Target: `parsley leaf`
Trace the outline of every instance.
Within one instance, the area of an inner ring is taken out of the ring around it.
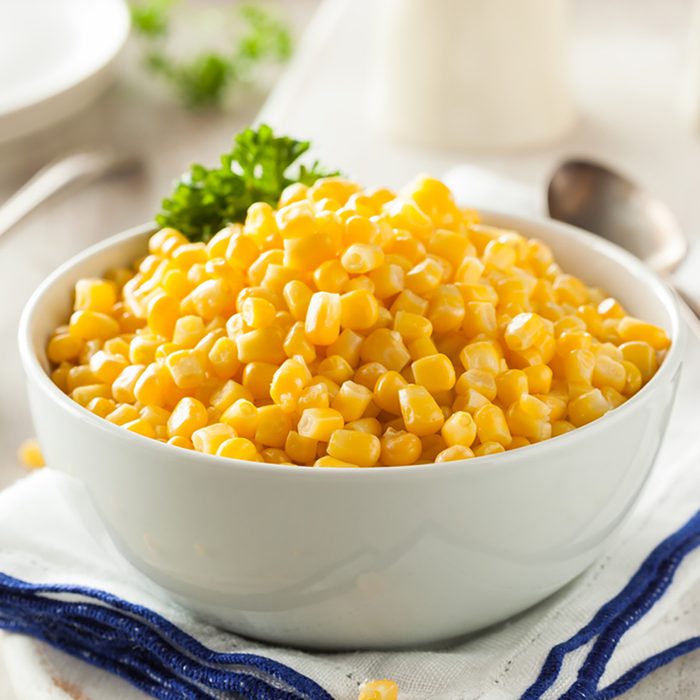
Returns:
[[[221,106],[233,87],[252,82],[257,67],[266,61],[283,62],[290,57],[292,50],[291,34],[285,24],[260,8],[250,5],[240,7],[240,18],[246,30],[228,52],[205,50],[189,58],[177,59],[166,51],[166,41],[169,31],[169,10],[176,0],[142,0],[131,6],[132,23],[135,30],[148,44],[143,61],[147,68],[166,82],[186,106],[196,108]]]
[[[232,151],[222,154],[219,167],[210,169],[198,164],[193,165],[178,181],[172,194],[162,200],[161,209],[155,218],[159,226],[176,228],[193,241],[207,241],[229,223],[243,222],[250,205],[261,200],[275,207],[284,188],[295,182],[311,185],[320,177],[336,176],[337,172],[324,172],[316,160],[309,168],[299,164],[295,170],[291,168],[301,156],[308,151],[311,143],[284,136],[276,136],[270,126],[262,125],[256,129],[248,128],[235,136]]]

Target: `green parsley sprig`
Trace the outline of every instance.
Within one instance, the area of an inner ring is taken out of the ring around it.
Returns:
[[[196,163],[178,181],[172,194],[163,199],[155,221],[162,227],[173,227],[193,241],[207,241],[229,223],[243,222],[250,204],[260,201],[276,206],[283,189],[295,182],[311,185],[320,178],[339,174],[323,170],[315,160],[309,167],[298,163],[296,168],[291,168],[310,147],[309,141],[299,141],[286,136],[276,136],[270,126],[262,125],[256,129],[248,128],[235,136],[232,150],[220,156],[220,166],[210,169]]]
[[[292,50],[291,34],[285,24],[262,9],[251,5],[240,8],[240,18],[246,30],[228,53],[206,50],[186,60],[179,60],[172,57],[166,49],[167,38],[170,30],[170,9],[176,0],[142,0],[131,6],[132,26],[148,45],[143,60],[151,72],[165,80],[187,107],[220,107],[225,98],[234,87],[252,82],[257,68],[265,62],[284,62],[291,56]]]

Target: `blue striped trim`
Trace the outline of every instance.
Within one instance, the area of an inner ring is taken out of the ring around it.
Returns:
[[[255,654],[217,652],[208,648],[158,614],[105,592],[80,586],[32,584],[0,573],[0,628],[33,636],[73,656],[119,676],[149,695],[162,700],[203,700],[239,697],[263,700],[334,700],[327,692],[312,680],[281,663]]]
[[[588,624],[567,640],[553,647],[547,656],[538,677],[522,696],[520,700],[537,700],[552,686],[559,676],[565,656],[595,640],[579,670],[576,680],[569,690],[560,696],[560,700],[572,700],[584,698],[607,700],[625,692],[654,670],[680,656],[700,648],[700,637],[693,637],[659,653],[640,663],[607,687],[599,689],[598,685],[609,661],[624,634],[648,612],[669,587],[679,566],[687,555],[700,545],[700,510],[688,522],[658,545],[642,564],[626,586],[600,609]]]

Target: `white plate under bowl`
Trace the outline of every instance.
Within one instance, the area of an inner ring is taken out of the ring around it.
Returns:
[[[115,60],[126,42],[130,24],[128,10],[124,0],[1,0],[0,5],[0,143],[29,133],[69,116],[85,106],[107,86]]]

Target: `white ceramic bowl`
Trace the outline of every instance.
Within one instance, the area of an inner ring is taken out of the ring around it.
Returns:
[[[404,647],[452,637],[498,622],[540,601],[577,576],[600,555],[636,501],[662,441],[679,376],[683,344],[683,328],[675,298],[668,288],[635,258],[607,242],[563,224],[486,213],[485,221],[546,240],[564,268],[618,297],[630,311],[666,328],[674,343],[657,374],[635,397],[603,418],[563,436],[508,453],[434,465],[364,469],[321,469],[239,462],[174,448],[123,430],[89,413],[58,390],[48,377],[45,344],[52,330],[68,318],[74,281],[131,261],[144,252],[148,226],[109,239],[67,262],[43,283],[27,305],[21,322],[20,343],[37,433],[50,465],[82,480],[117,547],[133,565],[202,617],[243,634],[279,643],[328,649]]]

